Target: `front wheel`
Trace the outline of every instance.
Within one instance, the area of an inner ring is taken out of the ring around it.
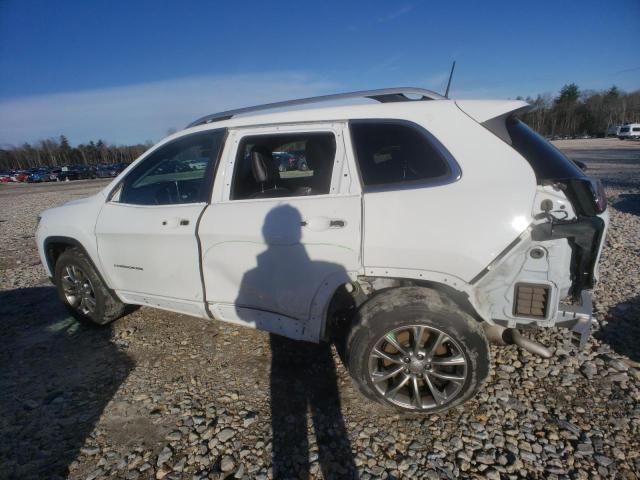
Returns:
[[[450,299],[438,291],[417,287],[403,287],[382,292],[364,304],[359,313],[357,321],[349,335],[346,354],[348,368],[356,384],[365,395],[389,407],[417,413],[435,413],[445,411],[471,398],[481,387],[488,375],[490,359],[488,343],[479,322],[463,311]]]
[[[71,315],[79,320],[92,322],[100,325],[104,325],[124,315],[126,311],[126,305],[119,301],[108,289],[87,256],[80,248],[74,247],[64,251],[56,261],[54,279],[60,298]]]

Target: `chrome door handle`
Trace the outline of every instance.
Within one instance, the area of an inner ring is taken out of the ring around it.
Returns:
[[[329,226],[331,228],[343,228],[345,225],[345,220],[335,219],[330,221]]]

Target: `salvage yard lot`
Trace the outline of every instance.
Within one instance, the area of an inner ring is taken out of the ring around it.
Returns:
[[[514,347],[492,347],[492,371],[488,383],[475,399],[442,416],[416,417],[396,414],[368,402],[356,392],[337,355],[330,347],[296,343],[253,330],[143,308],[103,329],[79,324],[67,315],[41,268],[33,237],[39,211],[99,191],[108,181],[80,181],[61,184],[0,185],[0,478],[271,478],[273,462],[296,478],[306,470],[315,478],[347,478],[356,471],[359,478],[449,478],[477,476],[491,478],[639,478],[640,463],[640,143],[609,139],[562,141],[556,144],[573,158],[588,164],[588,173],[605,181],[612,221],[603,255],[595,301],[597,324],[584,352],[578,353],[570,344],[567,330],[536,332],[535,338],[552,349],[556,356],[546,361]]]

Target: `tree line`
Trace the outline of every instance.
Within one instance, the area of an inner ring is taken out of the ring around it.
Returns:
[[[517,98],[527,101],[533,108],[522,116],[523,120],[539,133],[548,136],[574,136],[587,134],[593,136],[605,136],[609,128],[629,123],[640,123],[640,90],[628,93],[622,91],[615,86],[603,91],[587,90],[582,91],[576,84],[572,83],[562,87],[558,96],[553,97],[549,94],[539,95],[535,98]]]
[[[523,120],[540,133],[547,136],[573,136],[586,134],[591,135],[604,136],[610,127],[630,123],[640,122],[640,90],[627,93],[614,86],[604,91],[581,90],[576,84],[572,83],[562,87],[558,95],[554,97],[550,94],[539,95],[535,98],[530,97],[517,99],[526,100],[533,108],[522,116]],[[0,170],[35,168],[39,166],[90,165],[107,163],[132,162],[151,146],[151,142],[128,146],[111,145],[101,140],[72,147],[65,136],[61,135],[58,139],[48,139],[32,144],[26,143],[18,147],[0,148]]]
[[[44,166],[52,167],[70,165],[86,165],[109,164],[124,162],[129,163],[133,161],[151,146],[151,142],[128,146],[111,145],[102,140],[92,141],[72,148],[66,136],[62,135],[57,139],[53,138],[40,141],[33,144],[25,143],[18,147],[0,148],[0,170],[26,169]]]

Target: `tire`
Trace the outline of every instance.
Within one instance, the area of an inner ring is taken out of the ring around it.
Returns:
[[[380,292],[361,307],[347,339],[345,355],[347,367],[356,385],[364,395],[386,406],[407,412],[432,414],[447,410],[461,404],[476,394],[488,376],[490,363],[489,346],[480,323],[443,294],[435,290],[419,287],[401,287]],[[406,356],[393,344],[392,339],[404,351]],[[385,376],[397,372],[386,381]]]
[[[55,265],[54,280],[59,297],[71,315],[79,320],[101,325],[105,325],[123,316],[126,312],[127,305],[121,302],[109,290],[86,254],[78,246],[65,250],[59,257]]]

